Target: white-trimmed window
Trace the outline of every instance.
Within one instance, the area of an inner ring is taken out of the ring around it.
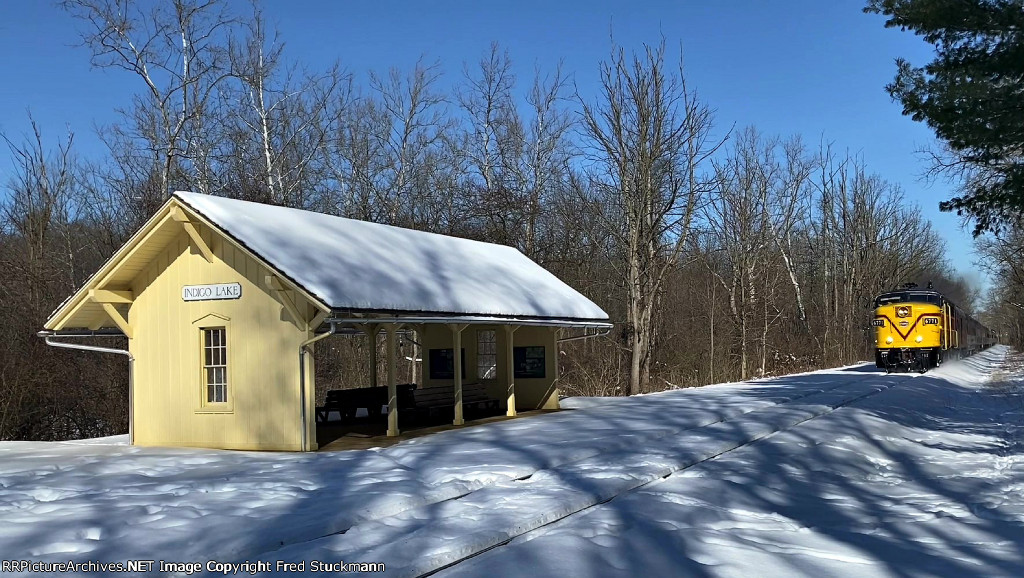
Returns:
[[[202,355],[204,396],[207,404],[227,404],[228,398],[226,328],[222,327],[201,328],[203,349]]]
[[[477,375],[479,379],[492,379],[496,378],[497,354],[496,330],[478,330],[477,335]]]

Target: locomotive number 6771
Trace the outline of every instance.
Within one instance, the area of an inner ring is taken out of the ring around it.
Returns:
[[[964,312],[952,302],[937,291],[916,289],[912,283],[902,290],[883,293],[876,298],[872,324],[875,330],[876,366],[889,372],[898,369],[924,371],[941,364],[944,360],[966,357],[996,343],[995,334]]]

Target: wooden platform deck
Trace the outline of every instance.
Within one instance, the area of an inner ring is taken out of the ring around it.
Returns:
[[[566,410],[532,410],[528,411],[520,411],[516,417],[509,417],[504,415],[468,420],[461,426],[455,426],[451,424],[404,429],[398,437],[386,437],[386,423],[375,422],[344,424],[327,422],[317,425],[317,439],[320,452],[359,450],[388,447],[406,440],[450,430],[478,427],[484,427],[489,424],[516,419],[526,419],[544,414]]]

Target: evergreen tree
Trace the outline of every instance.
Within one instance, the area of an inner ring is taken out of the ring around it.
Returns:
[[[865,12],[887,15],[886,26],[910,30],[936,47],[935,59],[922,67],[915,67],[902,58],[897,60],[898,72],[893,82],[886,87],[891,96],[903,104],[903,114],[927,123],[944,143],[944,150],[933,155],[933,169],[960,179],[961,188],[957,196],[940,204],[940,209],[973,218],[976,236],[986,230],[996,230],[1024,213],[1024,0],[869,0]]]

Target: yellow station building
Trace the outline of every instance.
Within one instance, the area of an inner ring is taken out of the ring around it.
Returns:
[[[414,328],[424,350],[421,387],[452,387],[452,423],[463,424],[462,391],[464,379],[479,384],[512,416],[518,410],[558,407],[557,344],[567,330],[598,331],[611,327],[602,309],[513,248],[293,209],[178,191],[87,283],[56,310],[41,333],[51,345],[126,354],[130,361],[130,439],[133,444],[152,446],[191,446],[230,449],[308,451],[317,449],[312,343],[343,331],[387,336],[388,435],[398,435],[398,406],[395,380],[396,334]],[[92,346],[83,337],[120,333],[129,339],[126,351]],[[372,381],[376,383],[376,347],[371,347]]]

